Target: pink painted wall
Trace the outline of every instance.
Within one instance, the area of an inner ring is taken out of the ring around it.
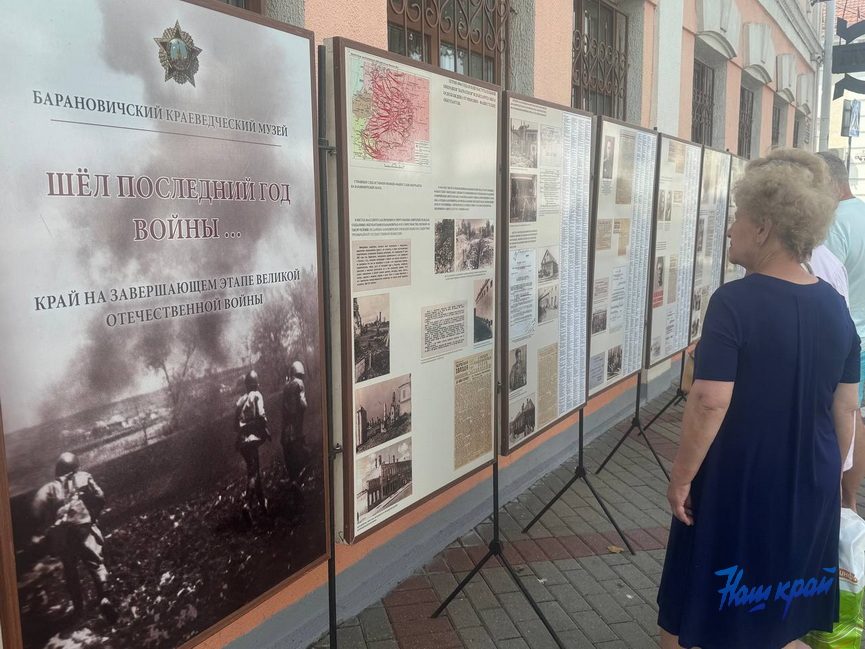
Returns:
[[[314,31],[317,44],[321,44],[324,38],[340,36],[387,50],[387,5],[385,1],[367,2],[335,2],[331,0],[305,0],[305,28]]]
[[[760,126],[760,135],[759,152],[760,156],[764,155],[770,150],[771,145],[772,110],[774,99],[774,92],[772,87],[765,85],[763,89],[761,105]]]
[[[691,135],[693,92],[694,53],[696,38],[694,32],[683,28],[682,41],[681,76],[678,137],[690,140]]]
[[[735,154],[738,149],[738,133],[742,69],[738,63],[738,57],[727,62],[726,71],[727,78],[726,89],[726,102],[724,138],[724,148]]]
[[[573,4],[570,0],[541,0],[535,4],[535,44],[534,95],[538,98],[566,105],[571,104],[572,28]]]
[[[683,21],[683,29],[687,30],[695,34],[697,30],[697,23],[696,0],[685,0],[684,4]]]
[[[796,58],[796,66],[797,74],[803,74],[815,71],[811,63],[804,58],[793,46],[776,22],[766,13],[759,3],[752,0],[737,0],[737,4],[741,14],[743,24],[747,22],[762,22],[771,25],[771,36],[776,55],[787,54],[794,54]],[[777,78],[768,86],[764,86],[763,99],[761,109],[761,123],[760,152],[763,156],[771,146],[771,119],[774,93],[777,89]],[[792,146],[792,138],[794,114],[790,108],[788,115],[787,135],[785,140],[786,146]],[[794,93],[798,91],[797,82],[794,81]],[[777,70],[773,70],[773,76],[777,74]],[[768,87],[772,92],[766,93]]]

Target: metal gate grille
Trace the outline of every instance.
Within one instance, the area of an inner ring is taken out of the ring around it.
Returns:
[[[708,145],[712,145],[714,96],[714,70],[699,61],[695,61],[694,66],[693,100],[692,107],[692,142]]]
[[[751,150],[753,122],[753,112],[754,96],[753,92],[742,86],[740,93],[740,103],[738,141],[737,154],[742,157],[750,158]]]

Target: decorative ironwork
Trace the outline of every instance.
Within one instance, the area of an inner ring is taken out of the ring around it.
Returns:
[[[627,16],[603,0],[574,0],[574,28],[572,42],[572,106],[622,120],[625,116],[628,22]]]
[[[387,0],[388,26],[388,50],[478,79],[500,84],[506,73],[506,56],[508,49],[508,20],[510,13],[510,0]]]
[[[780,132],[781,112],[781,108],[774,104],[772,111],[772,119],[771,142],[772,147],[777,147],[780,143]]]
[[[742,86],[740,92],[739,124],[737,153],[740,157],[751,158],[751,150],[753,123],[753,114],[754,96],[753,92]]]
[[[712,145],[712,140],[714,117],[714,70],[701,62],[695,60],[694,65],[693,99],[692,106],[692,141],[699,144]]]

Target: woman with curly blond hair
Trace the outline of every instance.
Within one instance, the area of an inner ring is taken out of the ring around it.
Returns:
[[[748,164],[743,178],[734,189],[738,211],[728,233],[730,261],[744,266],[750,275],[720,287],[710,300],[695,358],[695,380],[685,408],[680,449],[672,469],[668,497],[674,517],[658,598],[662,648],[699,647],[706,649],[774,649],[797,646],[797,639],[812,630],[831,630],[838,613],[837,580],[841,462],[851,441],[857,408],[860,341],[842,297],[830,285],[809,274],[801,265],[825,236],[837,204],[825,162],[813,154],[795,150],[777,150]]]

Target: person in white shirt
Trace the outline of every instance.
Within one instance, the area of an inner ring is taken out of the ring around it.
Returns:
[[[814,249],[810,260],[804,264],[809,273],[829,283],[844,299],[849,309],[849,287],[847,270],[837,257],[823,244]],[[847,472],[853,467],[855,440],[855,434],[842,468],[842,472]]]
[[[835,214],[835,221],[830,228],[825,244],[826,248],[843,264],[848,274],[849,307],[860,338],[865,340],[865,203],[853,195],[849,183],[847,166],[838,156],[830,152],[817,153],[827,164],[839,201]],[[865,429],[861,420],[857,418],[853,444],[855,448],[853,469],[842,475],[842,506],[856,510],[857,490],[865,475]],[[865,382],[860,381],[859,401],[862,407]],[[861,357],[862,375],[865,380],[865,351]]]
[[[847,270],[837,257],[824,245],[819,245],[812,253],[811,259],[806,265],[810,273],[822,279],[834,287],[838,293],[842,295],[849,308],[849,287]]]

